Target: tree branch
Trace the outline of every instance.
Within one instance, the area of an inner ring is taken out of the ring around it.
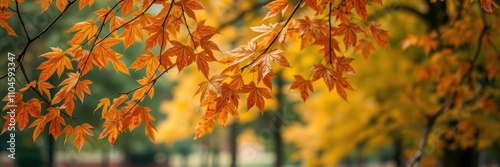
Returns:
[[[427,124],[425,129],[423,133],[422,141],[419,146],[417,153],[412,157],[406,167],[412,167],[416,164],[420,162],[420,161],[423,156],[424,150],[427,144],[428,139],[437,118],[442,115],[445,111],[451,104],[457,93],[456,89],[448,98],[442,106],[434,115],[427,117]],[[487,23],[484,12],[480,9],[483,26],[480,35],[477,40],[478,41],[475,53],[473,58],[469,65],[471,65],[464,76],[461,79],[459,85],[466,83],[470,78],[480,55],[481,49],[483,43],[483,39],[486,34],[487,30],[489,29],[489,25]]]

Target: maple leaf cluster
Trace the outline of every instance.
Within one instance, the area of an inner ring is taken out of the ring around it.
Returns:
[[[21,130],[27,126],[35,129],[33,140],[37,138],[47,125],[52,136],[56,139],[63,133],[66,141],[71,135],[76,146],[80,151],[88,136],[94,136],[91,125],[74,121],[68,124],[68,120],[74,120],[75,102],[78,98],[83,103],[86,96],[91,95],[90,85],[95,82],[86,75],[92,71],[111,68],[119,73],[130,75],[129,70],[144,71],[144,76],[137,80],[139,86],[116,97],[102,98],[96,109],[101,111],[101,117],[104,121],[99,138],[107,138],[112,145],[120,134],[127,130],[132,131],[144,122],[147,135],[154,141],[156,131],[152,122],[156,119],[150,115],[151,109],[140,105],[148,96],[151,100],[155,94],[154,87],[159,78],[173,68],[177,68],[179,72],[194,64],[207,80],[201,83],[195,94],[200,96],[200,106],[205,109],[196,129],[195,138],[199,138],[212,130],[217,122],[223,127],[227,124],[230,115],[238,119],[238,111],[242,97],[247,97],[246,105],[248,110],[255,106],[262,113],[265,109],[265,101],[272,98],[273,79],[276,69],[283,67],[291,68],[285,47],[290,39],[300,39],[302,49],[315,46],[320,48],[317,54],[318,62],[311,67],[310,78],[297,73],[290,89],[298,89],[304,102],[314,90],[312,83],[321,79],[330,91],[334,89],[341,98],[347,101],[347,90],[354,90],[347,77],[356,73],[350,64],[354,59],[345,53],[360,52],[366,58],[375,47],[374,43],[388,49],[388,32],[382,29],[380,24],[368,21],[367,6],[374,4],[382,5],[382,0],[345,0],[341,1],[323,0],[300,0],[294,4],[288,0],[274,0],[264,6],[269,10],[262,20],[269,23],[249,28],[258,34],[247,43],[228,52],[229,56],[217,60],[215,54],[221,51],[218,46],[211,38],[219,33],[216,28],[207,24],[205,20],[197,20],[197,12],[205,9],[199,0],[117,0],[107,2],[110,6],[94,11],[95,19],[88,19],[74,24],[65,31],[72,35],[65,47],[50,47],[50,51],[39,56],[45,60],[36,67],[41,72],[37,79],[32,81],[27,79],[27,84],[17,92],[15,102],[10,104],[17,104],[19,112],[15,117]],[[89,10],[95,0],[38,0],[42,14],[54,5],[62,16],[72,5],[77,4],[79,10]],[[19,7],[25,1],[16,1],[0,0],[0,26],[11,36],[19,35],[5,22],[18,12],[6,10],[9,5]],[[137,43],[144,43],[144,50],[130,66],[120,59],[125,56],[116,50],[116,45],[122,45],[126,49]],[[432,36],[425,35],[408,39],[407,46],[422,46],[427,54],[439,46],[431,40]],[[481,7],[488,13],[498,6],[493,0],[481,0]],[[463,39],[457,39],[445,32],[442,36],[449,37],[448,42],[457,47],[465,43]],[[226,67],[219,73],[211,74],[210,62],[222,64]],[[27,47],[45,32],[30,37],[27,31],[23,31],[28,40]],[[28,91],[36,92],[39,97],[24,100],[22,95]],[[161,11],[156,14],[147,12],[154,5],[161,6]],[[466,30],[471,28],[457,22],[456,26]],[[62,80],[59,84],[49,79],[56,77]],[[50,28],[59,18],[58,16],[46,29]],[[8,128],[4,123],[3,132]],[[269,20],[283,20],[278,22]],[[301,15],[298,10],[304,11]]]

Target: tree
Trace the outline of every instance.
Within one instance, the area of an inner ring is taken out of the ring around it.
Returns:
[[[426,14],[411,5],[395,4],[391,1],[383,2],[379,0],[274,0],[269,2],[252,4],[250,9],[265,7],[268,11],[260,18],[265,24],[249,27],[257,34],[246,37],[247,41],[238,41],[243,44],[228,52],[229,56],[221,53],[221,44],[214,42],[221,30],[210,24],[210,18],[202,19],[201,13],[210,14],[206,6],[212,1],[184,0],[124,0],[110,1],[78,0],[41,0],[36,2],[42,14],[51,8],[60,12],[40,31],[29,31],[22,9],[34,2],[1,0],[0,24],[7,34],[17,39],[23,39],[25,45],[9,61],[14,72],[9,72],[0,78],[10,80],[17,73],[16,83],[24,86],[13,94],[8,94],[4,99],[7,103],[3,110],[16,110],[17,129],[34,128],[33,141],[44,131],[44,127],[49,126],[48,133],[56,139],[64,133],[64,141],[71,139],[80,150],[88,137],[94,135],[94,127],[102,128],[99,139],[107,138],[112,145],[125,130],[131,131],[144,124],[146,134],[154,141],[157,135],[152,121],[156,119],[150,114],[151,108],[143,104],[154,97],[157,81],[171,71],[177,70],[181,74],[193,73],[189,69],[196,66],[198,75],[205,79],[193,93],[199,97],[199,105],[204,111],[197,123],[194,138],[199,138],[212,131],[217,122],[222,127],[226,126],[230,117],[239,118],[239,110],[249,110],[255,108],[262,113],[275,98],[272,92],[277,83],[273,82],[276,71],[293,71],[290,89],[298,91],[305,105],[313,103],[307,100],[314,90],[333,91],[342,99],[348,101],[348,90],[354,90],[349,78],[356,73],[351,64],[358,53],[367,58],[377,45],[389,49],[389,32],[383,29],[377,18],[382,17],[392,10],[402,10],[417,16],[427,28],[427,32],[408,36],[403,43],[403,48],[418,47],[423,56],[415,58],[418,65],[419,77],[407,93],[411,106],[439,106],[421,109],[425,126],[419,149],[409,162],[409,166],[419,162],[431,135],[441,135],[449,141],[451,149],[456,137],[431,132],[440,123],[448,123],[448,128],[456,129],[456,136],[467,136],[475,141],[479,138],[478,130],[487,130],[487,126],[481,123],[498,102],[495,80],[499,72],[494,63],[498,63],[498,48],[493,44],[498,40],[495,35],[496,2],[492,0],[473,1],[469,0],[452,2],[431,0],[422,2],[427,8]],[[80,121],[75,115],[84,115],[85,111],[80,111],[75,107],[77,99],[84,103],[98,80],[89,77],[89,73],[94,73],[105,68],[112,68],[121,74],[136,78],[139,86],[130,90],[119,90],[116,94],[100,99],[95,111],[99,111],[104,121],[101,126]],[[55,46],[45,46],[46,53],[39,55],[43,61],[36,65],[39,74],[31,79],[25,60],[32,43],[40,38],[64,17],[70,10],[89,10],[96,14],[67,27],[67,45]],[[470,107],[474,107],[474,115],[482,119],[443,120],[444,115],[451,115],[457,111],[469,111]],[[144,47],[140,55],[124,55],[120,47],[127,49],[134,45],[140,45]],[[308,50],[309,56],[290,56],[291,46],[296,46],[301,51]],[[135,57],[131,64],[125,64],[122,57]],[[313,62],[305,66],[299,62],[309,58]],[[235,21],[219,24],[223,27],[239,21],[237,16]],[[2,133],[7,132],[9,121],[5,122]],[[457,32],[465,32],[464,38],[457,38]],[[321,148],[319,155],[328,152],[328,148]],[[387,98],[379,98],[376,103],[383,103]],[[473,147],[477,143],[467,144],[463,148]],[[96,8],[94,2],[106,6]],[[432,96],[434,100],[421,100]],[[471,54],[465,54],[472,49],[476,50]],[[38,95],[27,98],[29,93]],[[489,61],[483,61],[485,53]],[[316,120],[310,120],[313,126]]]

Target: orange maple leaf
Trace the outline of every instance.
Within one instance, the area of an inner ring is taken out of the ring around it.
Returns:
[[[181,43],[177,41],[170,41],[173,46],[173,47],[168,49],[165,53],[166,55],[171,56],[177,56],[176,62],[178,70],[180,71],[185,67],[189,65],[195,61],[196,57],[196,56],[192,47],[184,45]]]
[[[335,29],[333,35],[342,35],[344,36],[343,41],[347,50],[349,47],[350,46],[355,46],[357,41],[357,37],[356,33],[358,32],[362,32],[362,30],[356,24],[352,23],[347,24],[343,23],[341,23],[338,28]]]
[[[13,14],[12,12],[7,12],[3,10],[0,13],[0,27],[4,28],[7,32],[7,34],[11,35],[12,36],[17,36],[15,32],[9,25],[6,21],[6,20],[10,18]]]
[[[63,51],[59,48],[57,48],[51,47],[52,51],[41,55],[41,57],[45,57],[49,59],[49,60],[43,62],[39,65],[37,69],[43,70],[42,71],[39,76],[39,82],[42,82],[47,80],[48,79],[57,71],[57,75],[60,77],[66,68],[71,70],[73,69],[71,61],[68,57],[65,56]]]
[[[207,79],[209,75],[210,68],[208,64],[208,62],[210,62],[217,61],[215,57],[213,55],[209,54],[205,51],[203,51],[197,54],[196,62],[199,72],[200,70]]]
[[[248,109],[249,111],[255,104],[257,107],[263,115],[264,105],[265,107],[265,102],[264,98],[268,99],[272,99],[273,98],[269,91],[265,88],[257,87],[253,81],[248,84],[249,85],[245,85],[241,88],[241,92],[244,93],[249,93],[249,95],[247,99],[247,103]]]
[[[208,94],[209,96],[210,91],[212,91],[216,93],[217,94],[221,94],[222,89],[221,86],[222,81],[226,79],[228,77],[225,75],[215,75],[210,78],[210,79],[199,84],[199,87],[195,94],[195,95],[200,94],[200,102],[203,102],[205,99]]]
[[[289,64],[286,58],[282,55],[280,55],[284,52],[281,50],[276,50],[272,51],[268,52],[270,53],[265,53],[261,55],[261,56],[257,58],[251,67],[255,67],[258,66],[260,71],[261,71],[262,76],[264,77],[268,74],[272,72],[272,62],[275,62],[284,67],[289,67]]]
[[[367,35],[371,35],[375,40],[375,41],[383,47],[386,48],[390,47],[389,46],[387,39],[389,36],[388,32],[387,31],[380,28],[381,25],[376,23],[371,23],[368,29],[365,30],[365,32]]]
[[[126,24],[128,25],[124,26],[124,30],[121,36],[119,37],[123,38],[124,42],[124,46],[126,50],[132,43],[133,43],[138,39],[142,41],[143,41],[143,31],[139,24],[135,22],[134,22],[130,24]]]
[[[309,91],[314,92],[313,86],[312,85],[312,81],[310,80],[306,80],[300,75],[294,75],[295,80],[292,84],[290,88],[291,89],[299,89],[300,91],[302,100],[305,102],[309,95]]]
[[[73,130],[73,141],[79,152],[83,146],[84,142],[88,140],[87,139],[86,135],[93,136],[94,136],[94,134],[92,130],[89,129],[93,128],[90,124],[86,123],[83,124],[79,126],[76,126]]]
[[[265,7],[270,9],[270,10],[266,15],[263,20],[265,20],[272,17],[276,16],[279,13],[281,13],[283,16],[285,12],[286,12],[290,5],[291,4],[287,1],[289,0],[274,0],[265,6]]]
[[[353,0],[354,6],[355,9],[359,16],[366,22],[367,20],[367,9],[366,11],[367,0]]]
[[[85,21],[77,23],[72,27],[65,32],[68,33],[73,32],[77,31],[77,32],[73,37],[72,39],[68,41],[68,44],[72,45],[76,45],[80,44],[83,40],[88,39],[88,43],[89,43],[93,40],[90,39],[96,38],[94,36],[97,32],[98,28],[92,20],[88,20],[86,21]],[[81,3],[83,0],[78,1]]]

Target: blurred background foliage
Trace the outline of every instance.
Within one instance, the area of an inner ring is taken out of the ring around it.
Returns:
[[[240,118],[232,121],[224,128],[217,127],[212,133],[193,141],[195,127],[202,114],[197,99],[194,95],[199,83],[206,79],[191,66],[180,74],[174,69],[155,86],[157,97],[152,100],[147,99],[143,104],[151,108],[158,134],[156,143],[152,143],[146,136],[143,128],[122,135],[113,147],[104,140],[97,140],[97,136],[89,140],[80,153],[71,145],[65,145],[63,140],[55,141],[46,133],[33,144],[31,136],[33,128],[17,133],[16,158],[14,162],[6,158],[6,143],[1,143],[2,156],[0,164],[16,164],[20,166],[43,165],[52,158],[62,166],[82,166],[87,164],[98,166],[274,166],[276,154],[283,154],[283,164],[287,166],[362,166],[370,164],[377,166],[396,166],[402,163],[417,151],[426,119],[418,110],[423,107],[427,112],[439,107],[435,94],[418,89],[418,69],[430,61],[419,48],[402,49],[402,45],[408,34],[421,34],[427,32],[427,27],[420,19],[411,14],[398,11],[390,11],[377,19],[389,33],[390,49],[376,48],[367,60],[358,52],[344,54],[355,59],[353,65],[357,74],[349,79],[355,90],[348,92],[348,103],[334,93],[329,93],[322,82],[315,82],[315,92],[303,103],[298,92],[288,90],[295,74],[309,75],[309,67],[319,61],[320,56],[313,55],[319,48],[310,48],[300,51],[300,41],[291,42],[285,49],[292,68],[281,69],[273,82],[282,83],[273,88],[273,93],[278,97],[281,91],[285,98],[275,98],[266,101],[266,111],[262,116],[256,109],[246,110],[246,106],[239,107]],[[223,0],[217,1],[203,0],[206,10],[197,15],[208,24],[218,27],[220,34],[212,38],[224,52],[243,44],[256,34],[247,27],[263,24],[261,19],[268,10],[262,8],[269,0]],[[443,157],[459,154],[461,148],[473,148],[478,163],[485,165],[499,164],[500,158],[500,125],[498,107],[489,111],[445,115],[441,119],[465,119],[482,127],[482,133],[474,147],[457,147],[456,151],[443,149],[442,135],[452,133],[445,123],[437,125],[429,140],[422,166],[431,166],[443,161]],[[74,113],[83,122],[90,122],[100,133],[100,113],[94,111],[99,99],[136,87],[141,74],[132,70],[131,77],[106,69],[95,69],[87,75],[95,81],[91,86],[92,94],[84,104],[77,103],[75,107],[84,112]],[[66,47],[66,42],[70,36],[63,32],[82,18],[98,16],[88,12],[107,6],[105,0],[92,5],[92,10],[79,11],[75,5],[70,10],[76,11],[65,14],[59,22],[31,47],[24,61],[28,63],[39,64],[38,56],[50,50],[47,46]],[[58,12],[54,5],[41,15],[37,4],[32,0],[32,5],[23,9],[29,31],[39,32]],[[22,39],[8,36],[5,31],[1,31],[0,53],[15,52],[22,47]],[[122,60],[130,65],[144,47],[136,44],[125,50],[121,44],[115,50],[122,50],[124,55]],[[420,11],[428,10],[424,0],[412,1],[384,0],[385,6],[401,4],[411,6]],[[31,78],[36,78],[39,72],[35,66],[26,66]],[[493,90],[495,105],[500,103],[498,87]],[[368,11],[387,10],[383,6],[373,5]],[[470,47],[458,51],[463,54],[472,54]],[[496,15],[496,20],[490,20],[496,25],[500,24],[500,16]],[[150,12],[159,12],[159,6],[154,6]],[[299,18],[312,11],[300,11]],[[220,59],[227,55],[223,52],[215,55]],[[214,72],[223,69],[212,64]],[[0,141],[6,141],[9,137],[3,134]],[[281,152],[276,151],[278,145],[284,145]],[[276,110],[279,106],[283,107],[282,113]],[[2,82],[0,87],[5,88],[7,82]],[[2,59],[0,64],[6,64],[6,59]],[[462,139],[466,143],[472,139]],[[17,30],[22,27],[12,27]]]

